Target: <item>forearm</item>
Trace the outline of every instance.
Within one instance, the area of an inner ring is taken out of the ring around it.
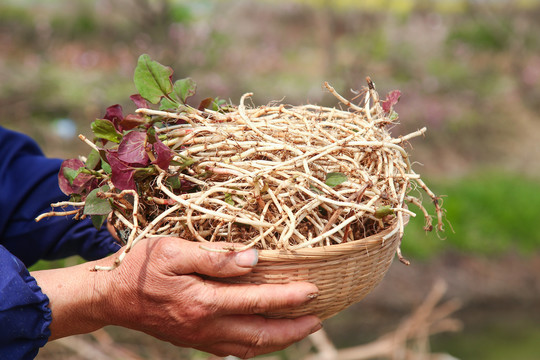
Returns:
[[[106,296],[103,278],[107,273],[90,271],[93,263],[86,263],[72,267],[30,272],[49,299],[49,306],[52,312],[52,322],[50,326],[51,334],[50,340],[72,335],[86,333],[96,330],[106,325],[98,309],[103,309],[103,303]]]

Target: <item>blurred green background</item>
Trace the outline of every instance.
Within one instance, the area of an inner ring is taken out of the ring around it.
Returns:
[[[253,92],[256,106],[277,100],[292,104],[314,103],[330,106],[336,105],[334,98],[322,89],[323,81],[329,81],[342,95],[352,98],[351,89],[360,89],[370,75],[382,97],[395,88],[404,93],[397,107],[401,123],[391,130],[398,136],[427,125],[426,137],[412,140],[410,151],[416,170],[436,193],[442,195],[449,224],[443,238],[423,232],[421,215],[407,227],[402,250],[413,263],[408,269],[396,262],[381,286],[364,301],[325,324],[329,334],[337,346],[350,346],[367,342],[391,328],[422,299],[435,278],[441,277],[449,283],[448,296],[459,296],[465,304],[458,315],[466,326],[461,333],[433,337],[433,348],[461,359],[536,359],[540,350],[539,300],[540,234],[536,227],[540,191],[540,0],[412,0],[402,1],[312,0],[281,1],[213,0],[186,1],[180,0],[47,0],[5,0],[0,3],[0,124],[33,136],[50,157],[74,157],[88,150],[75,136],[90,133],[89,122],[103,115],[107,106],[118,103],[133,111],[129,96],[136,91],[131,79],[138,56],[146,52],[154,59],[175,69],[175,78],[192,77],[198,84],[199,97],[218,96],[237,104],[242,93]],[[116,341],[132,346],[142,358],[207,358],[204,354],[180,350],[120,329],[110,329]],[[52,343],[40,352],[40,359],[75,358],[70,350]],[[294,358],[294,349],[279,354],[280,358]],[[38,266],[57,266],[65,263],[42,263]],[[370,321],[367,312],[381,315]]]

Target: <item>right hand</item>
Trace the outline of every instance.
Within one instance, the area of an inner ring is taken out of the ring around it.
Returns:
[[[228,284],[205,280],[201,275],[216,277],[227,277],[243,275],[251,271],[256,262],[257,254],[254,249],[239,253],[212,252],[200,249],[200,244],[176,238],[160,238],[140,241],[128,254],[120,266],[116,270],[98,272],[100,286],[107,295],[101,298],[101,305],[93,307],[104,324],[113,324],[141,331],[179,346],[191,347],[221,356],[233,355],[245,358],[282,349],[300,340],[320,328],[320,320],[314,316],[306,316],[295,319],[268,319],[256,314],[280,309],[297,307],[307,303],[319,291],[314,284],[300,282],[283,285],[271,284],[260,285]],[[97,262],[102,265],[110,265],[114,259],[110,257]]]

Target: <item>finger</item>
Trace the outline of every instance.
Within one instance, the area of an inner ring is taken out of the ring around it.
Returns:
[[[232,355],[244,358],[250,358],[258,355],[281,350],[301,340],[310,334],[318,330],[322,327],[320,320],[314,316],[306,316],[295,319],[268,319],[258,316],[230,316],[217,319],[212,329],[218,329],[219,333],[213,334],[219,341],[206,347],[205,351],[209,351],[221,356]]]
[[[115,228],[112,223],[111,219],[112,217],[112,213],[108,216],[106,224],[107,229],[111,235],[117,242],[121,244],[122,242],[118,235],[118,234]]]
[[[215,308],[219,309],[222,314],[260,314],[272,311],[302,306],[314,300],[318,295],[318,288],[313,284],[305,282],[296,282],[285,284],[225,284],[208,281],[205,289],[212,292],[211,296]]]
[[[188,241],[176,238],[164,238],[160,240],[159,254],[165,258],[168,270],[175,275],[179,275],[196,273],[216,277],[227,277],[243,275],[251,271],[258,261],[258,252],[255,248],[240,252],[229,251],[223,252],[202,249],[200,243]],[[225,243],[209,243],[204,245],[209,248],[222,249],[227,246],[231,246],[231,244]]]

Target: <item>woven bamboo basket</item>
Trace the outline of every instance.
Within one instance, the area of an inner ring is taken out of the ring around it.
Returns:
[[[262,315],[273,318],[294,318],[304,315],[312,314],[317,316],[322,320],[330,318],[351,305],[361,300],[379,284],[387,272],[392,262],[400,241],[398,231],[385,241],[383,237],[389,234],[397,225],[397,221],[393,226],[381,232],[363,239],[340,244],[313,248],[298,249],[294,251],[264,250],[259,250],[259,262],[252,272],[242,276],[215,280],[231,283],[272,284],[282,284],[297,281],[306,281],[315,284],[319,290],[318,297],[303,307],[267,313]]]

